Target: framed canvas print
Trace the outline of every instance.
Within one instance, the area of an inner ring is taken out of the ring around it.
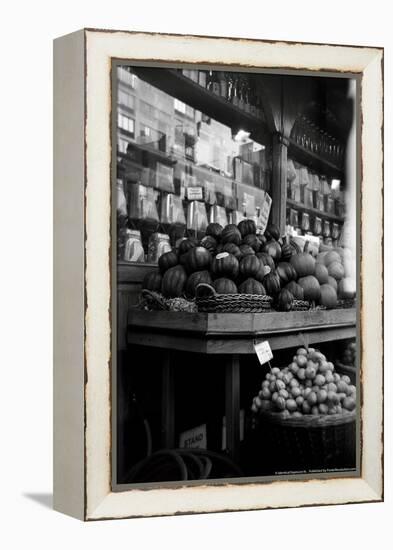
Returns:
[[[54,265],[54,508],[84,520],[380,501],[383,497],[383,213],[383,49],[369,47],[311,44],[84,29],[54,41]]]

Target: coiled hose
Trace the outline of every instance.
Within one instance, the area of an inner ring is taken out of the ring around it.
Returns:
[[[158,481],[180,481],[209,479],[213,474],[213,478],[219,476],[214,473],[223,469],[226,476],[220,475],[223,477],[243,477],[243,472],[227,455],[204,449],[192,448],[194,449],[166,449],[157,451],[133,466],[126,477],[124,483],[138,483]]]

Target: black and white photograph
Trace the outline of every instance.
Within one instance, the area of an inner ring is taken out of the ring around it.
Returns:
[[[112,481],[115,491],[142,484],[207,483],[230,478],[232,482],[360,476],[359,397],[361,393],[358,289],[359,241],[359,80],[340,73],[291,74],[284,71],[261,71],[198,65],[157,66],[112,60],[112,278],[115,300],[113,329],[116,349],[112,383]]]

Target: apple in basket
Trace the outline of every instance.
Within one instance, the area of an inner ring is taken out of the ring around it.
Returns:
[[[281,369],[277,367],[272,368],[266,375],[257,396],[253,398],[251,409],[254,413],[268,412],[281,414],[282,418],[300,417],[304,415],[324,415],[351,414],[356,408],[356,389],[348,376],[336,373],[334,365],[318,350],[304,347],[297,349],[292,361],[289,365]]]

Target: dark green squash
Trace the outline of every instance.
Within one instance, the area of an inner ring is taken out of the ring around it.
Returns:
[[[238,288],[240,294],[245,294],[266,295],[266,291],[262,283],[258,281],[253,278],[248,278],[240,284]]]
[[[213,222],[209,223],[206,229],[206,236],[210,236],[214,238],[218,241],[220,239],[223,228],[219,223]]]
[[[233,255],[226,252],[222,252],[214,257],[211,266],[213,274],[217,277],[226,277],[234,280],[237,278],[239,271],[239,263],[237,259]]]
[[[256,225],[254,221],[249,219],[246,219],[239,222],[238,226],[237,226],[243,238],[247,235],[256,233]]]
[[[285,285],[291,281],[297,279],[297,274],[293,266],[288,262],[279,262],[276,268],[276,271],[280,278],[281,286]]]
[[[180,265],[169,268],[164,274],[162,281],[162,293],[167,297],[180,297],[183,293],[187,278],[186,270]]]
[[[238,290],[236,284],[231,280],[227,278],[222,277],[217,279],[213,282],[213,286],[215,290],[218,294],[237,294]]]
[[[179,256],[180,256],[186,253],[192,248],[196,247],[198,242],[196,239],[192,238],[184,238],[179,244],[178,248],[178,252]]]
[[[287,235],[281,247],[281,260],[284,261],[289,261],[291,257],[295,252],[295,248],[291,245],[289,236]]]
[[[205,248],[213,255],[216,253],[217,247],[217,241],[214,237],[210,236],[205,236],[200,242],[200,246],[202,246]]]
[[[275,269],[275,265],[274,260],[270,255],[264,252],[260,252],[256,254],[256,255],[264,266],[268,266],[271,270]]]
[[[264,266],[262,262],[260,262],[260,267],[258,271],[255,275],[254,278],[258,281],[262,283],[263,283],[264,278],[267,273],[270,269],[268,266]]]
[[[186,255],[185,262],[185,267],[188,273],[192,273],[196,271],[201,271],[209,268],[211,263],[212,257],[209,251],[205,248],[201,246],[197,246],[189,250]]]
[[[237,245],[233,243],[227,243],[225,244],[220,244],[221,248],[219,251],[217,248],[217,253],[222,252],[229,252],[227,253],[234,255],[239,261],[242,257],[242,253]]]
[[[210,273],[206,269],[202,271],[197,271],[191,274],[188,278],[186,283],[185,290],[187,297],[192,298],[196,297],[195,296],[197,284],[204,283],[212,285],[212,279]]]
[[[268,295],[273,297],[277,295],[279,292],[281,287],[280,283],[280,279],[278,275],[273,271],[270,272],[270,273],[265,276],[263,280],[263,284],[266,290]]]
[[[162,281],[162,277],[161,273],[157,270],[156,269],[154,270],[149,272],[144,276],[142,284],[142,289],[150,290],[151,291],[160,292],[161,290]]]
[[[221,234],[221,242],[225,244],[226,243],[233,243],[239,246],[241,242],[242,238],[240,232],[235,224],[228,224],[223,230]]]
[[[247,234],[243,239],[243,243],[244,245],[248,245],[253,248],[253,249],[256,253],[260,251],[261,245],[262,247],[261,242],[257,235],[253,234]]]
[[[246,279],[250,277],[254,277],[260,269],[261,265],[260,260],[254,255],[247,255],[241,259],[239,266],[239,274],[242,279]]]
[[[275,262],[279,261],[281,257],[281,247],[277,241],[272,239],[268,241],[265,245],[263,249],[263,251],[271,256]]]
[[[178,265],[179,261],[177,254],[173,251],[169,251],[161,255],[158,260],[158,265],[161,272],[161,273],[165,273],[168,269],[177,265]]]
[[[278,226],[274,224],[268,224],[268,225],[265,231],[265,235],[268,240],[275,239],[273,240],[278,240],[280,237],[280,231]]]
[[[294,281],[292,281],[285,285],[285,289],[286,289],[291,292],[295,300],[304,300],[304,292],[302,287]]]
[[[248,255],[255,255],[255,250],[250,246],[246,244],[241,244],[239,248],[242,255],[242,257],[244,257]]]
[[[294,297],[292,293],[288,290],[284,288],[279,292],[277,300],[277,306],[280,312],[281,311],[289,311],[292,309],[293,305]]]

